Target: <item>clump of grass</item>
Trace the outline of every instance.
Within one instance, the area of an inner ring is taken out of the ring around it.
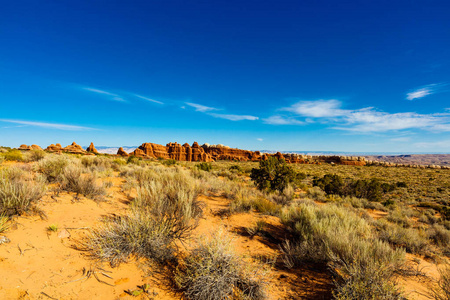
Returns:
[[[335,285],[334,296],[338,299],[399,299],[399,294],[393,282],[394,270],[403,263],[404,252],[400,250],[392,250],[388,244],[378,239],[373,235],[370,225],[355,213],[347,209],[333,205],[327,205],[322,207],[301,203],[296,207],[282,209],[281,220],[290,230],[294,237],[294,241],[284,246],[285,260],[293,266],[304,261],[327,263],[333,272]]]
[[[167,160],[163,160],[160,162],[164,165],[168,166],[172,166],[177,164],[177,161],[174,159],[165,159]]]
[[[9,169],[4,169],[0,171],[0,213],[9,216],[22,214],[30,209],[32,205],[42,197],[45,193],[45,181],[40,177],[35,178],[30,177],[26,178],[19,174],[15,168],[11,168]]]
[[[9,221],[9,217],[4,214],[0,214],[0,233],[1,233],[9,229],[9,225],[6,223]]]
[[[264,272],[261,267],[253,266],[246,262],[238,255],[233,250],[232,240],[221,230],[220,230],[210,238],[202,240],[196,248],[191,251],[178,267],[175,273],[175,281],[178,287],[183,291],[184,295],[187,299],[206,300],[235,299],[265,299],[266,297],[264,289],[266,284],[264,276]]]
[[[59,228],[60,227],[56,224],[52,224],[48,226],[47,229],[48,232],[57,232]]]
[[[36,168],[38,172],[44,174],[49,182],[55,182],[61,175],[64,171],[65,167],[69,164],[70,161],[67,156],[63,155],[48,155],[43,159],[39,161]]]
[[[96,198],[102,196],[106,193],[103,183],[97,183],[97,176],[92,173],[82,175],[82,170],[80,166],[74,165],[68,165],[64,170],[60,178],[61,186],[63,190],[80,194],[86,197],[91,197]]]
[[[85,239],[79,242],[78,248],[89,252],[91,256],[102,261],[109,262],[112,267],[128,261],[131,255],[138,258],[146,258],[155,262],[162,263],[172,260],[176,249],[175,241],[178,237],[174,227],[176,220],[172,219],[168,219],[154,218],[148,211],[144,211],[133,209],[128,215],[113,218],[105,220],[102,226],[91,231]]]
[[[107,261],[113,266],[126,261],[131,256],[146,258],[158,263],[163,263],[174,259],[174,254],[177,248],[176,241],[185,241],[190,235],[202,214],[202,203],[197,199],[198,189],[198,182],[185,171],[177,168],[167,168],[159,166],[156,173],[151,168],[135,174],[148,180],[140,182],[137,188],[138,194],[131,204],[131,211],[128,215],[105,220],[103,226],[98,229],[93,230],[89,236],[81,242],[81,249],[88,251],[95,257],[103,261]]]

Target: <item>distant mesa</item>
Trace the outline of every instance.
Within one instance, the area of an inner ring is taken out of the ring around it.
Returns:
[[[310,164],[321,164],[325,163],[332,164],[361,166],[368,165],[377,165],[389,167],[433,168],[450,169],[448,165],[440,165],[437,160],[428,159],[422,158],[426,164],[414,163],[407,163],[409,158],[411,160],[421,155],[410,155],[382,157],[380,156],[350,156],[328,155],[306,155],[294,153],[262,153],[259,151],[252,151],[233,148],[220,144],[213,145],[206,143],[200,146],[196,141],[191,146],[187,143],[181,144],[174,142],[163,145],[152,143],[144,143],[133,151],[127,153],[122,146],[117,150],[117,156],[127,157],[132,156],[147,159],[173,159],[179,161],[206,162],[211,162],[220,160],[239,161],[256,161],[266,160],[270,157],[275,157],[279,159],[284,159],[287,163]],[[51,144],[45,150],[49,152],[60,153],[67,153],[89,155],[93,155],[99,153],[92,142],[86,150],[74,142],[64,148],[59,144]],[[24,150],[43,149],[37,145],[28,146],[23,144],[17,149]],[[392,161],[377,161],[381,159],[389,159]]]

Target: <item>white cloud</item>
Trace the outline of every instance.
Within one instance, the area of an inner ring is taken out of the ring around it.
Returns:
[[[447,85],[442,83],[440,84],[430,84],[416,89],[408,93],[406,99],[409,100],[419,99],[435,93],[438,92],[441,87]]]
[[[259,138],[255,139],[261,142],[264,140],[261,138]]]
[[[292,118],[287,118],[277,115],[276,115],[265,119],[263,119],[264,123],[272,125],[301,125],[306,123]]]
[[[237,121],[248,120],[252,121],[260,119],[259,118],[255,116],[248,115],[244,115],[226,114],[209,113],[207,114],[216,118],[220,118],[225,119],[232,121]]]
[[[441,132],[450,131],[450,113],[421,114],[413,112],[391,113],[380,111],[372,107],[350,110],[341,108],[341,102],[335,99],[327,100],[322,99],[315,101],[300,101],[289,107],[280,110],[293,112],[293,116],[287,117],[283,117],[276,115],[263,120],[265,123],[275,125],[298,125],[306,123],[298,120],[295,116],[306,117],[307,124],[316,122],[334,124],[333,129],[343,130],[357,132],[383,132],[397,130],[418,129]]]
[[[152,102],[159,104],[162,104],[160,105],[164,104],[163,102],[159,101],[146,97],[136,94],[133,94],[134,96],[139,98],[142,99]]]
[[[119,95],[117,94],[102,90],[94,88],[87,87],[83,87],[83,89],[91,92],[103,95],[110,96],[110,99],[114,101],[123,102],[127,102],[126,100]]]
[[[44,128],[61,130],[70,131],[78,131],[91,130],[95,130],[97,129],[88,127],[72,125],[61,124],[42,122],[27,121],[19,120],[4,119],[0,119],[1,122],[5,122],[9,123],[18,124],[29,126],[39,127]]]
[[[199,104],[194,103],[190,102],[185,102],[185,104],[194,108],[195,108],[196,111],[201,112],[206,112],[210,111],[219,110],[216,108],[210,107]]]
[[[288,111],[289,111],[302,116],[319,118],[322,117],[335,117],[344,115],[349,111],[340,109],[341,103],[340,101],[333,99],[329,100],[325,100],[321,99],[322,100],[310,101],[302,101],[298,102],[290,107],[282,109]]]

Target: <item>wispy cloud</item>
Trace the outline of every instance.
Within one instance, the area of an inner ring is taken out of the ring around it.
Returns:
[[[82,89],[95,93],[107,96],[109,96],[109,99],[114,101],[123,102],[127,102],[123,97],[117,94],[102,90],[94,88],[87,87],[83,87]]]
[[[305,122],[297,120],[298,119],[292,118],[288,118],[281,116],[277,115],[267,118],[263,119],[263,122],[267,124],[274,125],[301,125],[305,124]]]
[[[195,103],[189,102],[185,102],[185,104],[194,108],[195,108],[196,111],[201,112],[206,112],[219,110],[219,109]]]
[[[260,119],[258,117],[249,115],[244,115],[226,114],[209,113],[207,114],[216,118],[226,119],[231,121],[235,121],[250,120],[252,121]]]
[[[391,113],[380,111],[372,107],[368,107],[359,109],[342,109],[342,103],[336,99],[326,100],[321,99],[316,101],[300,101],[289,107],[280,110],[292,112],[294,116],[288,118],[275,115],[264,120],[266,123],[276,125],[305,124],[296,118],[301,117],[305,117],[308,123],[321,122],[319,123],[332,124],[333,129],[367,133],[372,132],[381,132],[411,129],[420,129],[441,132],[450,131],[450,113],[419,114],[413,112]]]
[[[439,91],[441,87],[445,86],[447,84],[438,83],[440,84],[431,84],[418,88],[407,93],[406,98],[408,100],[412,100],[419,99],[438,92]]]
[[[259,138],[255,139],[261,142],[264,140],[261,138]]]
[[[429,142],[418,142],[413,145],[419,148],[426,148],[430,149],[443,148],[447,151],[450,146],[450,140],[441,140],[443,141]]]
[[[164,103],[160,101],[159,101],[146,97],[136,94],[133,94],[135,97],[146,100],[152,102],[163,105]]]
[[[320,99],[315,101],[301,101],[296,103],[290,107],[282,109],[288,111],[292,112],[298,115],[318,118],[325,117],[335,117],[344,115],[348,112],[340,108],[341,102],[335,99],[327,100]]]
[[[22,120],[2,119],[0,119],[0,122],[4,122],[8,123],[19,124],[29,126],[60,130],[71,131],[79,131],[92,130],[96,130],[98,129],[88,127],[72,125],[43,122],[26,121]]]

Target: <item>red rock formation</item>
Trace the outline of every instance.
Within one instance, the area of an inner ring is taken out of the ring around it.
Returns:
[[[198,145],[195,141],[192,147],[186,143],[183,145],[176,143],[169,143],[165,146],[157,144],[151,143],[145,143],[143,144],[130,154],[138,157],[147,158],[151,158],[174,159],[180,161],[197,161],[208,162],[212,161],[211,157],[207,154],[203,148]]]
[[[122,156],[129,156],[127,152],[125,151],[124,150],[121,146],[118,150],[117,155]]]
[[[31,146],[30,146],[23,144],[17,149],[20,150],[31,150],[32,149]]]
[[[85,150],[88,152],[94,153],[98,154],[98,152],[93,143],[91,141],[90,146]]]
[[[43,150],[40,146],[33,144],[32,146],[31,144],[31,149],[34,150]]]
[[[224,160],[253,161],[258,161],[262,158],[259,152],[254,152],[247,150],[232,148],[221,145],[212,145],[210,146],[205,144],[201,147],[204,149],[205,153],[210,155],[213,160]]]
[[[70,145],[69,145],[62,149],[65,152],[75,154],[85,154],[86,152],[82,147],[74,142]]]
[[[56,145],[52,144],[46,148],[46,151],[53,152],[60,152],[62,151],[62,147],[58,142]]]

